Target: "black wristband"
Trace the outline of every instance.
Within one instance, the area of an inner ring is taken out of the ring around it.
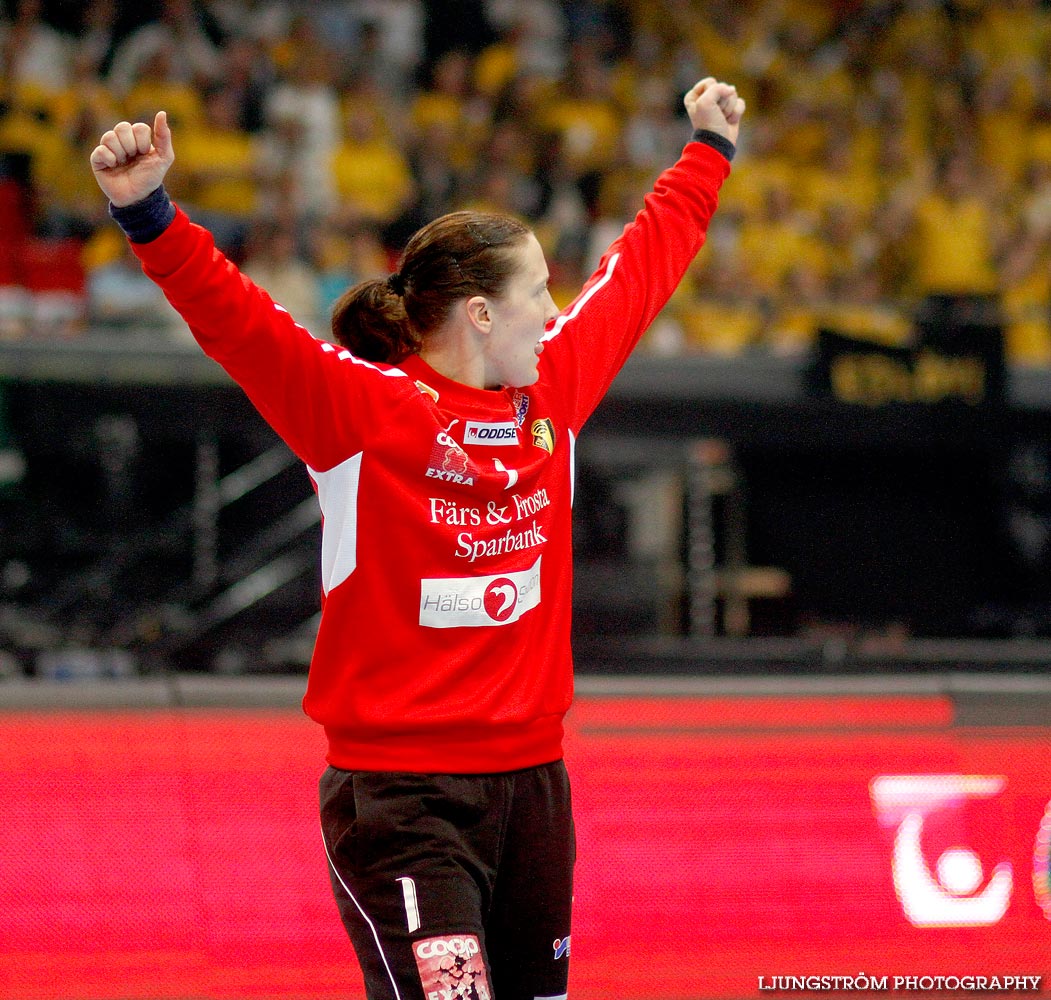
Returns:
[[[699,129],[694,132],[692,139],[710,146],[725,157],[728,161],[732,161],[736,150],[735,144],[725,137],[713,131],[705,129]]]
[[[162,184],[143,199],[128,206],[118,207],[110,203],[109,214],[116,221],[130,241],[134,243],[149,243],[159,237],[168,227],[175,218],[176,209]]]

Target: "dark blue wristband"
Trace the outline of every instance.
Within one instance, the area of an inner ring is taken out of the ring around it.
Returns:
[[[149,243],[159,237],[168,227],[175,218],[176,209],[162,184],[143,199],[128,206],[118,207],[110,203],[109,214],[116,221],[130,241],[134,243]]]
[[[697,129],[693,135],[693,141],[698,141],[710,146],[725,157],[728,161],[732,161],[736,150],[735,144],[725,137],[713,131],[705,129]]]

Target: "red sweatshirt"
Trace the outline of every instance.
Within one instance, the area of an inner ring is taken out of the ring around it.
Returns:
[[[303,708],[327,730],[330,764],[347,769],[477,773],[512,770],[560,759],[563,717],[571,702],[571,519],[575,438],[644,331],[671,294],[701,245],[729,164],[711,145],[689,142],[679,163],[662,174],[635,220],[612,246],[582,291],[548,330],[537,383],[523,390],[481,390],[448,380],[415,356],[396,366],[368,363],[329,343],[315,339],[217,251],[209,234],[180,213],[155,241],[133,245],[148,275],[160,285],[204,349],[239,383],[268,422],[308,467],[323,514],[321,561],[322,613]]]

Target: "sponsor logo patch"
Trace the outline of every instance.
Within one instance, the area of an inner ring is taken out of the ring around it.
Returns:
[[[464,437],[464,445],[505,446],[512,446],[518,444],[517,427],[514,421],[488,423],[475,421],[468,421],[465,426]]]
[[[496,622],[504,622],[510,617],[518,603],[519,594],[518,589],[514,582],[506,577],[500,577],[489,584],[483,595],[483,606],[487,614]]]
[[[541,448],[549,453],[553,454],[555,443],[555,433],[553,422],[548,418],[541,418],[534,421],[531,426],[532,439],[534,446]]]
[[[474,935],[457,935],[432,938],[414,942],[413,947],[424,995],[429,1000],[491,1000],[492,996],[481,951],[478,937]]]
[[[426,579],[421,581],[420,626],[436,628],[500,626],[516,621],[526,612],[538,606],[541,597],[540,582],[541,558],[533,566],[523,571],[480,577]]]
[[[553,943],[554,957],[557,960],[570,955],[571,947],[571,936],[568,935],[560,939],[555,939]]]
[[[528,395],[524,394],[520,390],[516,390],[512,398],[512,404],[515,414],[514,419],[516,426],[520,427],[523,425],[530,401]]]
[[[461,485],[473,486],[479,471],[458,442],[452,436],[451,431],[458,421],[454,420],[447,428],[438,432],[432,448],[427,468],[425,473],[426,477]]]

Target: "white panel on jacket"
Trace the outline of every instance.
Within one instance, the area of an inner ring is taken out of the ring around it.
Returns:
[[[323,518],[321,553],[321,582],[326,595],[350,577],[356,567],[357,502],[362,453],[358,453],[324,473],[307,468],[316,485]]]

